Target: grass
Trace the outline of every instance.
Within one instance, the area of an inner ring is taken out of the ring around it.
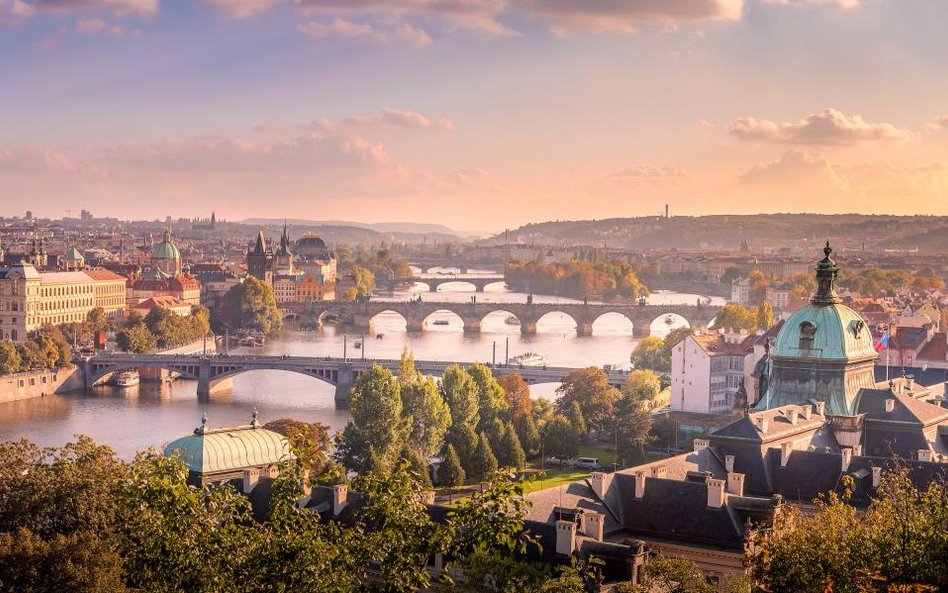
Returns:
[[[538,472],[534,478],[526,483],[524,493],[527,494],[541,490],[555,487],[586,478],[590,475],[591,471],[581,468],[558,467],[554,468],[547,468],[544,474]]]

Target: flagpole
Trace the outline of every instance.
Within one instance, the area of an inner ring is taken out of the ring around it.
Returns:
[[[886,330],[886,334],[887,340],[885,345],[886,349],[886,382],[889,383],[889,350],[890,352],[889,343],[891,340],[891,335],[890,331],[891,327],[891,322],[888,322]]]

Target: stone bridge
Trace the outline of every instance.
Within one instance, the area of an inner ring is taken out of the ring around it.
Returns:
[[[370,328],[375,317],[384,312],[394,312],[406,319],[407,331],[423,331],[427,320],[434,312],[445,311],[454,313],[463,320],[465,332],[480,333],[482,320],[488,315],[495,312],[504,312],[517,318],[520,323],[521,333],[525,335],[535,334],[538,320],[549,313],[562,313],[571,317],[576,323],[578,336],[591,336],[593,323],[600,317],[608,313],[617,313],[632,321],[634,335],[640,337],[649,335],[652,321],[671,314],[680,315],[692,326],[706,326],[720,311],[720,307],[704,305],[641,305],[621,303],[608,304],[558,303],[489,303],[485,302],[465,303],[430,302],[422,300],[397,302],[375,301],[358,302],[326,301],[291,306],[289,311],[301,319],[311,319],[319,325],[330,318],[362,328]]]
[[[214,356],[111,353],[82,358],[79,363],[87,389],[106,380],[114,373],[132,369],[162,369],[179,374],[181,378],[198,381],[197,394],[203,397],[230,387],[232,378],[241,373],[254,370],[278,370],[307,375],[335,386],[335,399],[338,406],[345,407],[348,402],[348,396],[358,376],[378,364],[396,373],[401,361],[397,359],[362,359],[354,358],[233,355],[218,355]],[[569,373],[578,369],[567,367],[521,367],[513,365],[502,364],[491,366],[495,377],[519,372],[528,384],[561,382]],[[455,363],[448,361],[418,361],[414,362],[418,371],[431,376],[440,377],[448,366]],[[607,373],[610,383],[619,389],[624,383],[628,372],[615,370]],[[471,363],[461,362],[461,367],[468,367]]]
[[[503,276],[471,276],[467,277],[459,276],[446,275],[441,277],[424,277],[416,276],[388,281],[386,285],[390,290],[394,290],[398,285],[404,285],[423,284],[427,285],[430,292],[436,292],[441,285],[452,283],[462,283],[474,286],[476,292],[484,292],[486,286],[494,283],[504,284],[505,281]]]
[[[487,271],[492,271],[502,275],[505,267],[503,263],[473,263],[466,261],[461,261],[441,260],[436,258],[428,259],[414,258],[409,261],[409,265],[416,267],[423,273],[427,273],[431,270],[438,268],[443,269],[458,268],[462,274],[467,274],[470,270]]]

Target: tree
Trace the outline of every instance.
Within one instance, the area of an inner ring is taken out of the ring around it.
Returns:
[[[541,434],[544,450],[544,454],[570,458],[578,454],[581,441],[580,436],[566,417],[562,415],[557,415],[543,427]]]
[[[519,440],[527,456],[531,455],[538,451],[540,442],[540,435],[532,414],[528,413],[515,416],[513,423]]]
[[[402,415],[408,427],[408,445],[427,459],[441,448],[452,421],[450,409],[438,389],[437,385],[431,377],[427,377],[401,387],[402,407]]]
[[[498,462],[496,457],[490,446],[488,438],[486,434],[482,432],[479,436],[477,447],[475,450],[471,471],[467,472],[471,482],[482,482],[487,480],[498,470]]]
[[[289,418],[283,418],[267,422],[263,428],[279,433],[288,439],[291,450],[302,466],[309,471],[314,480],[319,483],[336,482],[338,469],[329,459],[331,444],[328,425],[317,422],[312,423],[299,421]]]
[[[272,287],[267,283],[252,276],[247,276],[244,281],[232,287],[224,296],[221,312],[224,323],[233,329],[250,329],[265,333],[269,333],[279,330],[282,326],[282,314],[277,306]]]
[[[494,377],[490,368],[480,363],[474,363],[467,371],[477,385],[479,428],[485,431],[493,420],[506,413],[509,407],[506,400],[506,395],[503,388]]]
[[[476,451],[478,446],[479,440],[478,436],[473,427],[467,424],[452,427],[447,436],[446,442],[454,447],[459,457],[461,463],[468,477],[471,478],[476,472]]]
[[[445,451],[444,458],[437,471],[438,484],[443,487],[454,488],[466,484],[466,475],[453,445],[447,444]]]
[[[398,372],[396,373],[400,386],[405,387],[418,381],[419,374],[415,366],[414,358],[411,350],[406,345],[402,351]]]
[[[623,585],[619,593],[650,593],[654,592],[669,593],[718,593],[718,586],[709,582],[706,576],[692,561],[685,558],[681,558],[658,555],[648,561],[645,567],[643,581],[637,585]],[[734,590],[729,586],[728,591]]]
[[[631,393],[625,393],[617,402],[614,409],[614,419],[615,441],[619,456],[628,464],[634,460],[642,457],[644,450],[644,446],[648,441],[652,425],[652,418],[644,402]]]
[[[544,424],[553,419],[554,415],[554,404],[545,398],[539,398],[533,402],[531,408],[531,413],[538,428],[542,428]]]
[[[397,379],[390,371],[376,364],[372,369],[360,376],[353,388],[349,400],[352,418],[343,431],[337,453],[346,467],[357,472],[367,471],[369,466],[369,456],[370,448],[374,450],[384,465],[392,462],[400,449],[405,435],[404,425],[402,417],[402,399]]]
[[[672,330],[667,334],[663,341],[661,352],[662,359],[661,368],[656,370],[660,372],[667,372],[671,371],[672,349],[693,333],[693,329],[689,327],[680,327]]]
[[[650,369],[659,372],[666,372],[670,371],[670,356],[666,362],[664,354],[664,343],[662,339],[652,336],[648,336],[639,341],[632,353],[630,359],[635,368],[640,369]]]
[[[579,402],[574,400],[566,411],[566,416],[576,433],[582,437],[586,437],[588,432],[586,422],[582,411]]]
[[[745,307],[734,303],[730,303],[725,305],[715,318],[711,327],[736,332],[743,329],[749,332],[754,332],[757,328],[757,309]]]
[[[629,395],[634,399],[641,402],[646,402],[650,404],[657,398],[661,390],[661,384],[658,375],[649,370],[633,370],[627,377],[622,390],[623,395]]]
[[[156,347],[157,342],[154,336],[143,323],[133,324],[128,326],[117,334],[116,339],[118,348],[127,352],[140,353],[151,351]]]
[[[496,449],[498,464],[503,467],[509,467],[518,470],[522,470],[525,466],[526,459],[525,453],[515,430],[512,424],[508,423],[502,433],[499,445]]]
[[[585,421],[587,430],[600,429],[612,414],[612,408],[620,393],[609,384],[607,375],[602,369],[595,367],[589,367],[584,369],[573,371],[565,377],[560,387],[556,391],[559,397],[555,405],[557,412],[561,414],[568,414],[574,402],[578,403]]]
[[[773,310],[769,302],[763,301],[758,306],[756,310],[755,329],[766,331],[773,325],[774,319],[774,315]]]
[[[529,386],[518,372],[501,377],[498,381],[499,384],[504,391],[508,406],[513,418],[528,414],[532,405]]]
[[[458,365],[454,364],[446,368],[442,376],[440,386],[442,394],[451,411],[452,426],[470,425],[472,428],[478,426],[479,416],[479,397],[478,386],[474,379]]]
[[[23,360],[15,344],[9,340],[0,341],[0,374],[10,374],[20,371],[23,364]]]
[[[93,331],[108,331],[112,329],[112,324],[102,307],[96,307],[89,311],[86,317],[86,323],[90,326]]]

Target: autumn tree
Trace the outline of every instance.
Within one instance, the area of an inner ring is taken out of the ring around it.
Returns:
[[[498,378],[498,382],[504,391],[510,413],[513,418],[529,413],[532,403],[530,397],[530,390],[529,386],[517,372]]]
[[[637,401],[644,402],[650,405],[658,396],[661,390],[661,385],[659,376],[654,371],[637,369],[629,373],[622,390],[622,395],[628,395]]]
[[[670,356],[666,359],[664,352],[664,341],[660,338],[653,336],[647,336],[638,342],[631,355],[630,360],[634,367],[654,370],[658,372],[666,372],[670,371]]]
[[[573,402],[577,402],[584,418],[587,430],[598,430],[607,422],[612,413],[612,408],[619,395],[619,391],[610,385],[606,373],[601,369],[594,367],[590,367],[573,371],[565,377],[560,387],[556,391],[559,397],[555,404],[557,412],[564,415],[568,414]]]

